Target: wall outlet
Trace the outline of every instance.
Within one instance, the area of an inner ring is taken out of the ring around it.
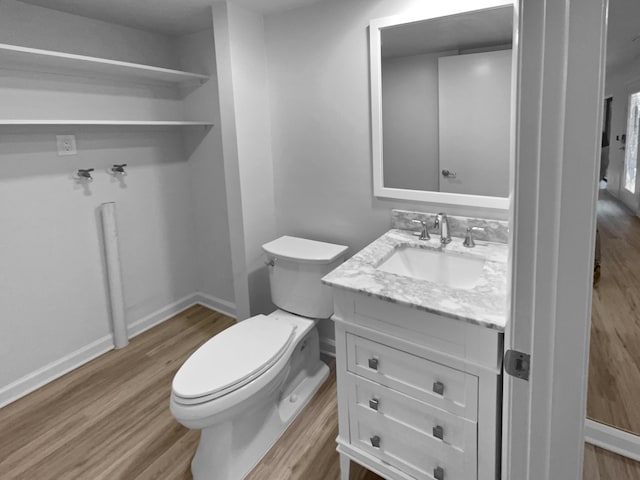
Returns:
[[[77,154],[75,135],[58,135],[56,136],[58,155],[60,156],[73,155]]]

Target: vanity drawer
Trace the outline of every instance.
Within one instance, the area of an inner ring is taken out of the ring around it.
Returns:
[[[478,378],[466,373],[361,337],[347,333],[347,367],[348,371],[405,394],[441,409],[474,421],[477,420]]]
[[[431,436],[426,435],[402,424],[380,415],[373,411],[369,412],[363,409],[357,409],[353,412],[350,411],[349,416],[351,445],[387,463],[420,480],[477,480],[477,465],[475,452],[464,453],[447,445]]]
[[[373,413],[391,421],[409,427],[441,444],[462,454],[470,454],[475,456],[477,445],[477,427],[475,422],[460,417],[368,380],[348,373],[348,387],[349,411],[356,413],[362,409],[369,414]]]

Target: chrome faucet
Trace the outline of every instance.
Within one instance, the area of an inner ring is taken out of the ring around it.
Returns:
[[[421,240],[429,240],[430,236],[428,230],[427,222],[426,221],[418,220],[412,220],[412,223],[417,223],[421,224],[422,228],[419,238]]]
[[[451,242],[451,237],[449,231],[449,227],[447,215],[444,213],[438,213],[435,218],[434,228],[440,228],[440,234],[441,238],[440,240],[441,244],[447,244]]]

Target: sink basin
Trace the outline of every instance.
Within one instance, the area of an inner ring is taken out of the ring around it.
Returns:
[[[425,280],[459,289],[470,289],[477,285],[480,278],[485,261],[480,258],[463,256],[451,253],[427,249],[405,246],[396,248],[391,256],[377,267],[378,270],[421,280]]]

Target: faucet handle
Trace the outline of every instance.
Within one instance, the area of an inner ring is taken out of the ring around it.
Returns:
[[[428,240],[430,239],[430,235],[429,235],[427,222],[423,220],[414,220],[416,219],[412,220],[411,219],[412,223],[417,223],[421,225],[422,227],[422,231],[421,231],[419,239],[422,240]]]
[[[93,178],[91,174],[94,170],[94,168],[89,168],[87,169],[78,169],[76,175],[77,179],[91,182],[92,180],[93,182]]]
[[[127,167],[127,166],[126,162],[125,164],[113,164],[109,171],[113,174],[127,175],[126,174],[125,167]]]
[[[465,238],[463,242],[463,246],[469,248],[471,248],[475,247],[475,242],[473,238],[472,232],[475,230],[487,231],[484,227],[471,226],[466,229],[466,233]]]

